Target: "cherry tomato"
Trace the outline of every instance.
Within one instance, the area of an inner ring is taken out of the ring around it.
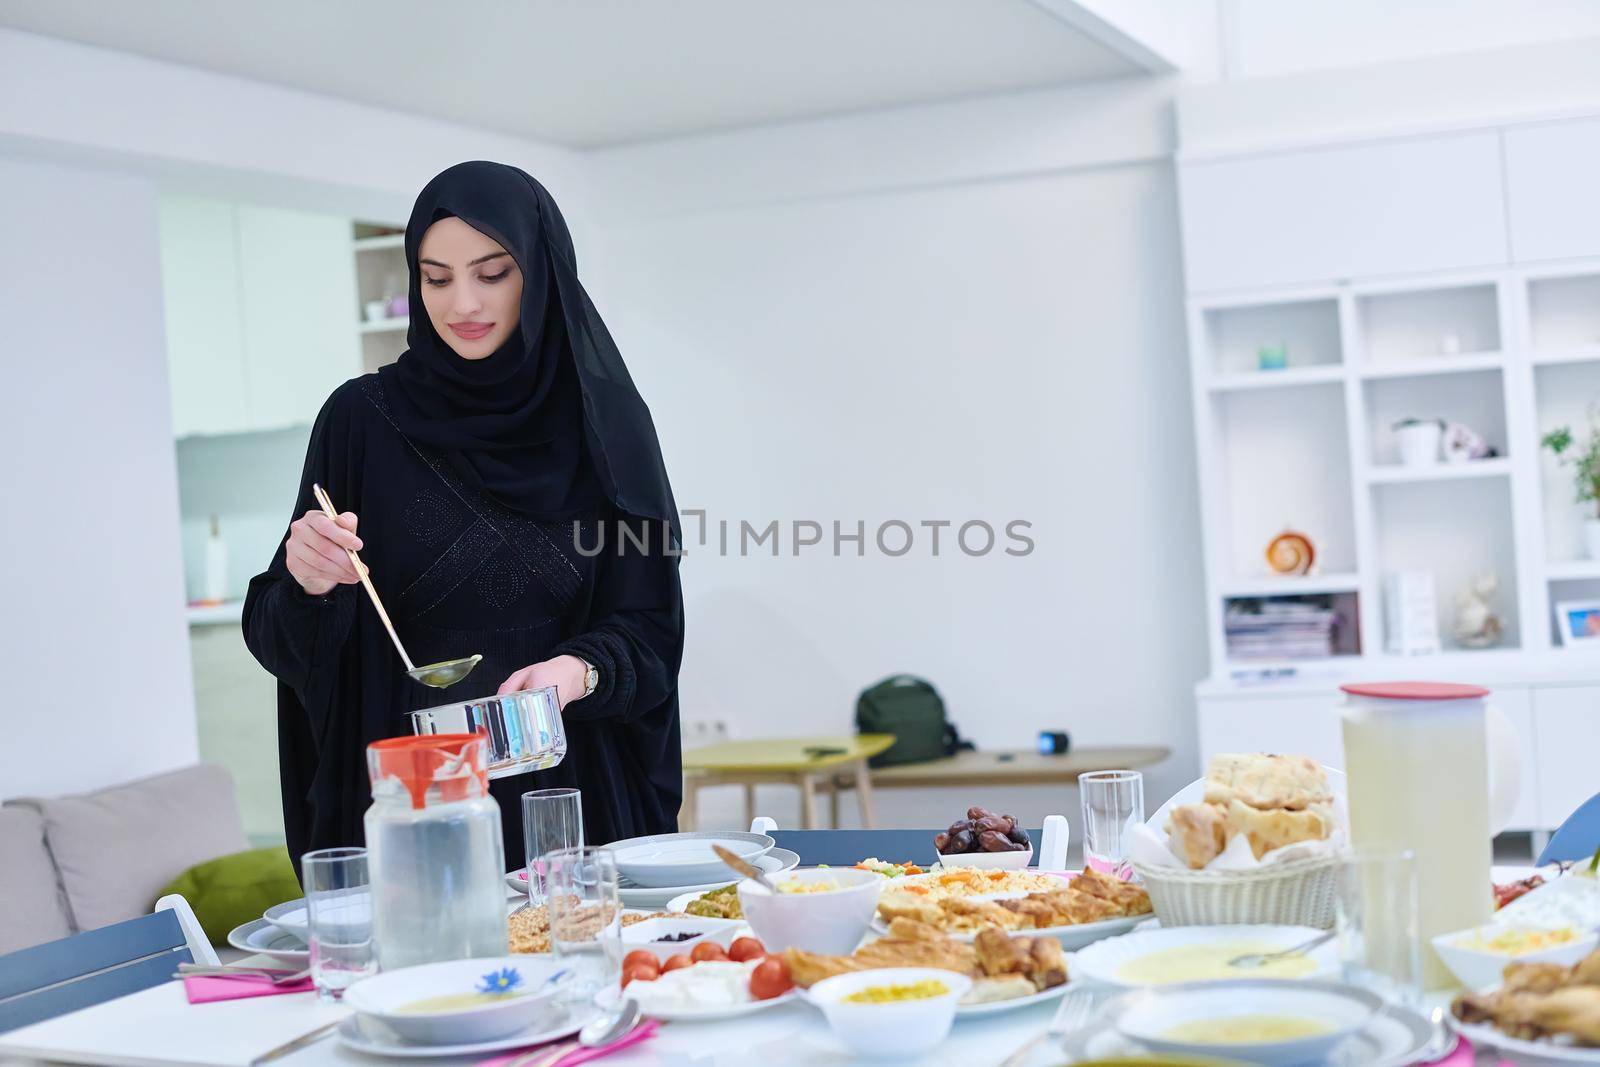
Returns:
[[[778,957],[768,957],[756,966],[751,975],[750,982],[750,990],[753,997],[758,1000],[772,999],[783,994],[793,987],[793,982],[785,962]]]
[[[661,973],[665,973],[686,967],[691,966],[694,961],[687,955],[681,954],[670,956],[661,966]]]
[[[758,939],[751,937],[740,937],[733,941],[727,953],[729,959],[736,962],[744,962],[762,957],[767,954],[763,944]]]
[[[653,981],[657,979],[660,973],[657,967],[653,965],[654,961],[649,964],[638,962],[624,967],[620,984],[624,987],[633,980],[647,981]]]
[[[659,971],[661,962],[654,952],[646,949],[637,949],[630,952],[624,957],[622,966],[626,968],[635,964],[647,964]]]
[[[719,945],[714,942],[703,942],[694,946],[690,954],[691,960],[695,962],[718,961],[725,961],[729,959],[728,953]]]

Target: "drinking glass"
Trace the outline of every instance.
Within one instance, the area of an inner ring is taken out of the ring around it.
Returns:
[[[618,874],[613,849],[598,847],[575,847],[546,853],[551,952],[572,972],[572,978],[564,984],[565,996],[584,1001],[617,984],[620,978],[622,951]]]
[[[302,876],[308,913],[310,970],[320,1000],[339,1001],[345,988],[359,979],[378,972],[372,932],[372,901],[366,848],[341,847],[308,852],[302,856]]]
[[[1141,772],[1129,770],[1111,770],[1081,774],[1078,779],[1082,805],[1084,866],[1125,880],[1132,873],[1127,861],[1130,831],[1144,819],[1143,780]]]
[[[1344,981],[1370,989],[1390,1001],[1416,1010],[1422,1003],[1418,890],[1415,852],[1407,849],[1353,849],[1339,867],[1336,900],[1336,928]]]
[[[584,843],[579,789],[573,788],[552,788],[526,792],[522,796],[525,855],[529,902],[535,905],[544,903],[548,895],[546,855],[552,852],[581,847]]]

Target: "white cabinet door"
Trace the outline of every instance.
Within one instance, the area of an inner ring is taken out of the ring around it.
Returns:
[[[1535,733],[1538,756],[1538,792],[1541,818],[1552,828],[1558,826],[1581,804],[1600,791],[1600,773],[1595,760],[1596,741],[1600,738],[1600,686],[1541,687],[1534,692]]]
[[[329,394],[342,382],[360,373],[359,318],[351,226],[348,218],[242,204],[238,208],[240,281],[243,309],[244,348],[251,423],[258,430],[312,422]]]
[[[1600,213],[1595,210],[1595,191],[1600,182],[1600,120],[1590,120],[1516,126],[1505,130],[1506,176],[1512,250],[1516,261],[1524,261],[1600,255]]]
[[[1476,132],[1360,145],[1282,152],[1259,156],[1184,163],[1179,170],[1188,289],[1196,292],[1502,264],[1509,259],[1497,132]]]
[[[249,420],[240,320],[240,298],[234,206],[230,203],[189,196],[163,195],[158,202],[159,234],[169,373],[175,435],[232,433],[247,429]]]
[[[1336,709],[1339,697],[1331,687],[1327,694],[1299,694],[1276,697],[1261,695],[1199,698],[1199,743],[1202,766],[1215,754],[1234,752],[1266,752],[1303,754],[1331,767],[1343,767],[1342,739]]]

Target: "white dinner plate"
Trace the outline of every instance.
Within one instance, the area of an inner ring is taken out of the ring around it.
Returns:
[[[1241,942],[1275,946],[1279,949],[1289,948],[1321,936],[1325,931],[1307,927],[1266,925],[1223,925],[1219,926],[1158,927],[1133,932],[1117,938],[1098,941],[1076,952],[1071,963],[1073,978],[1097,982],[1119,988],[1132,988],[1145,985],[1117,977],[1117,973],[1123,965],[1153,953],[1189,945]],[[1317,966],[1306,978],[1330,977],[1338,968],[1337,944],[1326,943],[1307,953]],[[1240,979],[1252,979],[1260,976],[1241,972]]]
[[[1003,1000],[972,1004],[958,1004],[956,1011],[957,1020],[973,1017],[992,1015],[1020,1009],[1044,1002],[1057,1000],[1065,994],[1070,986],[1066,982],[1030,995]]]
[[[283,931],[294,935],[304,941],[308,938],[309,930],[309,922],[306,902],[303,897],[275,905],[267,909],[263,915],[263,920]]]
[[[1488,1024],[1464,1024],[1452,1015],[1448,1016],[1452,1029],[1478,1046],[1498,1049],[1519,1065],[1600,1064],[1600,1048],[1587,1048],[1566,1044],[1556,1044],[1550,1041],[1533,1041],[1513,1037]]]
[[[739,879],[733,878],[697,886],[663,887],[643,887],[619,875],[619,891],[624,905],[645,910],[657,910],[665,905],[664,896],[672,894],[689,898],[723,886],[734,884]],[[799,856],[790,850],[774,848],[753,862],[766,873],[781,873],[799,865]],[[509,889],[523,896],[527,895],[528,883],[525,869],[518,869],[506,873],[504,880]],[[633,904],[630,900],[656,901],[656,903]]]
[[[657,1011],[641,1009],[641,1015],[665,1022],[713,1022],[740,1018],[801,999],[800,990],[792,989],[777,997],[764,1000],[753,1000],[733,1005],[710,1007],[670,1009]]]
[[[1067,952],[1080,949],[1102,939],[1127,933],[1155,918],[1153,914],[1119,917],[1096,922],[1043,928],[1019,928],[1004,931],[1014,937],[1054,937]],[[880,915],[874,914],[870,929],[881,937],[888,934],[889,926]],[[958,942],[971,943],[975,941],[976,931],[946,933],[949,938]],[[1007,893],[964,898],[978,900],[995,900],[1019,898],[1027,894]]]
[[[1362,1029],[1343,1043],[1322,1063],[1322,1067],[1401,1067],[1414,1063],[1433,1039],[1432,1022],[1419,1014],[1389,1004]],[[1144,1047],[1123,1035],[1110,1023],[1098,1022],[1066,1040],[1066,1051],[1075,1059],[1107,1059],[1146,1052]],[[1452,1040],[1442,1055],[1448,1055],[1456,1043]]]
[[[688,886],[718,879],[728,868],[712,849],[718,845],[751,862],[773,849],[774,841],[769,835],[745,832],[697,831],[649,835],[614,842],[607,846],[614,854],[618,872],[638,886],[656,888],[676,887],[680,891]]]
[[[355,1050],[373,1055],[406,1058],[457,1056],[473,1056],[543,1043],[570,1036],[591,1020],[601,1014],[602,1009],[593,1004],[562,1007],[527,1029],[497,1040],[477,1043],[449,1045],[428,1045],[412,1042],[400,1037],[374,1017],[354,1012],[342,1022],[336,1032],[340,1043]]]
[[[669,902],[685,895],[692,897],[737,882],[737,877],[702,885],[652,888],[623,885],[619,891],[621,903],[626,907],[650,910],[669,909]],[[769,875],[789,871],[799,865],[799,856],[791,850],[775,848],[752,862]]]
[[[280,929],[263,919],[257,919],[240,925],[228,933],[227,941],[230,946],[243,952],[264,954],[279,962],[297,965],[302,968],[308,964],[309,952],[305,942],[299,936]]]

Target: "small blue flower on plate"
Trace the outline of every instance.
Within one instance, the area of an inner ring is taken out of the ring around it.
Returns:
[[[477,992],[485,994],[506,994],[517,990],[523,983],[523,979],[517,969],[508,967],[493,971],[481,977]]]

